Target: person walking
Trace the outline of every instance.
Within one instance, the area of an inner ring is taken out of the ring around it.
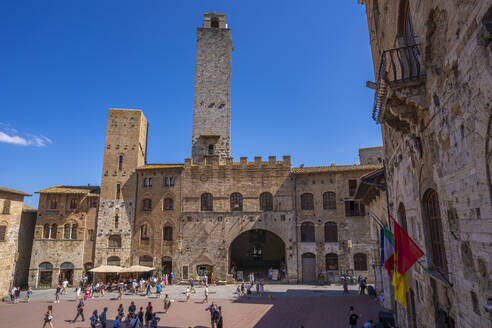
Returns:
[[[123,320],[124,314],[123,304],[120,304],[117,310],[118,314],[118,315],[117,318],[118,316],[120,323]]]
[[[53,317],[53,310],[52,305],[49,305],[47,311],[44,316],[44,322],[42,328],[44,328],[48,325],[51,328],[53,328],[53,323],[52,325]]]
[[[208,297],[209,293],[208,286],[209,285],[205,284],[204,291],[204,298],[202,302],[203,303],[208,303]]]
[[[218,315],[217,309],[216,308],[214,302],[211,302],[213,303],[204,310],[210,312],[211,320],[211,328],[216,328],[216,323]]]
[[[192,277],[190,281],[190,287],[191,285],[190,292],[194,293],[196,292],[195,289],[195,281],[193,277]]]
[[[164,313],[166,313],[167,314],[169,309],[171,305],[171,301],[168,294],[166,294],[164,300]]]
[[[56,288],[55,295],[55,299],[54,303],[58,303],[60,302],[61,286],[58,284]]]
[[[21,289],[20,286],[18,286],[15,291],[15,303],[18,303],[19,301]]]
[[[174,274],[172,271],[169,277],[170,279],[169,280],[169,284],[172,285],[173,283],[174,278]]]
[[[258,297],[259,293],[259,288],[260,284],[259,280],[256,280],[255,284],[256,290],[256,294]]]
[[[32,289],[29,287],[28,287],[26,295],[26,299],[27,303],[30,303],[32,298]]]
[[[76,289],[76,300],[77,302],[80,298],[81,290],[81,286],[79,285]]]
[[[138,314],[137,312],[137,317],[140,323],[140,326],[143,326],[144,320],[144,316],[143,307],[140,307]]]
[[[365,291],[366,287],[364,279],[361,279],[359,283],[360,291],[360,295],[365,295]]]
[[[190,288],[188,287],[187,286],[185,294],[186,296],[186,302],[188,302],[190,298]]]
[[[99,317],[99,322],[100,320],[101,326],[102,328],[106,328],[107,320],[107,312],[108,308],[106,307],[104,307],[103,311]]]
[[[162,289],[161,283],[157,283],[159,284],[156,284],[156,294],[158,299],[160,299],[161,295],[161,287]]]
[[[85,321],[84,315],[83,310],[84,312],[84,307],[85,305],[83,300],[80,300],[77,305],[76,310],[77,313],[75,317],[72,321],[73,324],[77,319],[80,315],[82,317],[82,321]]]
[[[65,278],[62,283],[62,292],[63,294],[67,294],[68,281]]]
[[[344,294],[348,294],[349,293],[348,288],[348,283],[346,278],[344,279],[343,280],[343,292]]]
[[[90,318],[90,322],[91,328],[95,328],[97,324],[98,320],[98,315],[97,310],[94,310],[93,313]]]
[[[215,328],[223,328],[223,324],[222,307],[220,306],[218,306],[217,324],[217,327]]]
[[[354,307],[352,306],[350,306],[349,314],[348,318],[349,322],[349,328],[357,328],[357,321],[359,317],[354,311]]]
[[[152,319],[153,315],[151,302],[149,302],[147,308],[146,306],[145,317],[145,324],[147,328],[151,327],[150,326],[150,323]]]
[[[264,294],[264,281],[262,280],[260,284],[260,296],[263,296]]]

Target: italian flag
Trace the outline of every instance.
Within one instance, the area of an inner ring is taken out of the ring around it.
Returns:
[[[387,271],[389,276],[392,277],[392,272],[394,268],[394,238],[393,234],[387,227],[383,227],[383,231],[382,234],[383,238],[382,240],[383,246],[382,251],[383,255],[382,257],[384,260],[384,267],[385,267]]]

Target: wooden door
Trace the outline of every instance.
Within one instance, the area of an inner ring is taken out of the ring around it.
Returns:
[[[316,279],[316,262],[315,255],[311,253],[307,253],[302,255],[302,282],[305,283],[314,283]]]

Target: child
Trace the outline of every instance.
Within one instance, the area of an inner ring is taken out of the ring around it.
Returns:
[[[30,303],[32,296],[32,290],[29,286],[27,292],[26,296],[26,300],[29,304]]]
[[[150,322],[150,328],[156,328],[158,327],[158,323],[160,320],[160,318],[155,316],[157,315],[154,313],[151,321]]]
[[[50,305],[49,304],[47,312],[45,313],[44,320],[43,328],[45,328],[46,325],[48,325],[52,328],[53,328],[53,324],[52,323],[53,317],[52,306]]]

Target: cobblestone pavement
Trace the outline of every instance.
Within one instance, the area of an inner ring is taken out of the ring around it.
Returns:
[[[266,296],[255,296],[238,300],[235,294],[235,286],[211,286],[209,302],[213,301],[222,306],[224,318],[224,327],[302,327],[347,327],[347,315],[349,306],[353,305],[362,320],[371,319],[376,320],[378,312],[382,310],[376,301],[367,296],[359,296],[353,286],[350,295],[344,295],[340,286],[278,285],[266,285]],[[168,314],[162,312],[163,301],[154,295],[148,297],[137,295],[124,295],[122,301],[113,300],[116,294],[110,293],[104,297],[89,299],[85,308],[86,322],[68,323],[75,315],[76,304],[73,289],[67,295],[63,295],[60,303],[53,304],[54,290],[34,290],[33,301],[29,304],[22,302],[18,304],[0,303],[0,327],[41,327],[44,313],[48,305],[54,305],[54,327],[89,327],[88,318],[94,309],[101,311],[106,305],[108,309],[108,319],[113,319],[116,315],[116,307],[122,302],[126,312],[131,301],[134,301],[137,307],[144,307],[151,301],[161,320],[159,327],[193,327],[197,328],[210,327],[209,313],[205,311],[207,305],[201,303],[203,296],[203,287],[198,287],[188,303],[184,301],[185,286],[169,286],[164,290],[174,301]],[[107,327],[113,327],[110,322]]]

